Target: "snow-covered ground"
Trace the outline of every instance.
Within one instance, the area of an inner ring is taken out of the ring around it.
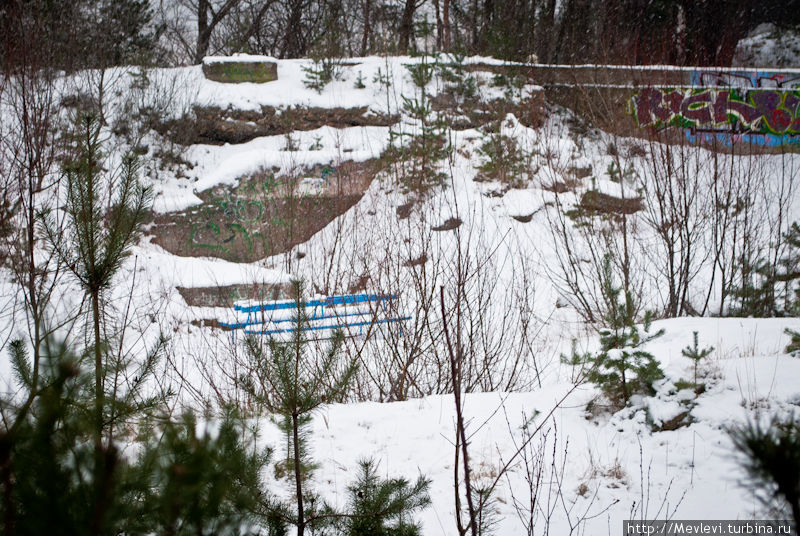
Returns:
[[[733,60],[733,66],[769,68],[797,67],[800,63],[800,34],[796,28],[779,29],[773,24],[766,23],[758,26],[745,38],[738,43]]]
[[[478,487],[498,482],[493,509],[497,515],[497,534],[527,534],[527,526],[533,518],[537,534],[619,534],[623,519],[759,519],[761,505],[740,485],[745,476],[725,430],[754,418],[792,413],[800,403],[800,359],[780,354],[787,339],[783,327],[800,327],[800,319],[714,319],[681,318],[657,322],[653,327],[666,333],[647,347],[660,361],[667,376],[658,386],[658,394],[615,414],[586,412],[586,404],[598,393],[591,385],[573,389],[569,381],[554,382],[528,392],[469,394],[464,404],[469,427],[471,456]],[[312,454],[321,465],[312,482],[329,501],[343,505],[347,485],[354,479],[358,460],[369,457],[379,460],[382,475],[415,478],[419,473],[431,479],[432,506],[422,514],[425,534],[455,535],[453,480],[455,411],[452,396],[436,395],[402,402],[338,404],[328,406],[314,416]],[[701,367],[699,382],[706,384],[706,391],[698,396],[690,389],[676,390],[674,382],[692,379],[692,362],[680,352],[691,340],[693,331],[700,332],[700,346],[713,345],[716,351]],[[266,420],[261,423],[266,443],[281,445],[280,431]],[[688,425],[669,431],[657,431],[663,423],[686,411]],[[529,478],[541,478],[535,511],[531,519]],[[524,427],[538,430],[524,453],[516,454],[526,438]]]
[[[531,179],[512,187],[478,178],[476,168],[487,159],[479,151],[488,134],[480,129],[445,130],[454,155],[438,167],[447,179],[424,194],[404,191],[391,171],[377,175],[359,202],[310,239],[287,253],[244,265],[213,258],[183,258],[168,253],[145,237],[135,248],[108,300],[121,313],[130,297],[137,320],[131,327],[143,337],[129,337],[130,350],[143,349],[161,331],[170,336],[170,350],[159,381],[174,382],[186,404],[240,394],[234,383],[240,365],[230,333],[198,325],[205,319],[234,320],[230,308],[189,307],[175,288],[287,282],[295,277],[342,294],[351,282],[368,274],[368,291],[400,293],[404,310],[415,317],[439,314],[422,303],[441,283],[449,291],[468,266],[468,295],[476,300],[467,314],[481,334],[474,355],[496,352],[499,358],[473,388],[465,402],[473,470],[480,485],[496,482],[497,535],[529,534],[525,523],[536,522],[536,534],[619,534],[623,518],[729,519],[759,517],[759,505],[738,483],[743,476],[725,429],[765,415],[791,413],[800,403],[800,360],[782,353],[788,341],[784,328],[800,329],[800,319],[678,318],[655,322],[666,334],[647,345],[666,373],[654,397],[639,397],[619,413],[585,410],[599,392],[587,383],[573,390],[573,370],[559,361],[575,339],[581,348],[596,348],[597,340],[557,281],[559,244],[552,234],[555,194],[546,187],[580,169],[592,170],[575,191],[560,194],[560,202],[574,205],[588,188],[616,196],[624,185],[608,171],[620,152],[629,151],[631,168],[647,174],[646,160],[655,148],[639,140],[617,139],[598,131],[576,136],[568,127],[569,113],[554,109],[542,128],[528,128],[510,113],[498,128],[530,155]],[[218,185],[232,185],[259,168],[278,168],[285,172],[297,166],[376,158],[389,146],[390,131],[419,129],[402,109],[403,99],[418,96],[405,66],[419,58],[357,58],[342,68],[342,76],[319,93],[303,86],[305,60],[279,60],[276,83],[227,85],[204,80],[200,67],[154,71],[150,77],[174,88],[172,115],[199,105],[255,111],[264,106],[368,107],[374,113],[402,115],[398,127],[323,128],[294,134],[301,150],[287,151],[285,136],[267,136],[236,145],[194,145],[182,155],[193,166],[180,172],[160,169],[152,150],[164,140],[149,132],[146,180],[155,188],[155,212],[177,211],[201,203],[197,193]],[[412,478],[421,473],[431,479],[432,506],[421,515],[425,534],[457,534],[453,520],[454,404],[441,380],[431,368],[444,343],[439,336],[408,369],[418,372],[419,384],[408,390],[409,401],[385,403],[367,401],[330,405],[314,416],[313,457],[320,465],[313,481],[329,500],[342,502],[360,457],[377,457],[384,475]],[[771,189],[782,191],[781,222],[795,221],[800,205],[794,192],[800,161],[797,154],[757,156],[759,172],[768,188],[756,209],[765,222],[774,216],[769,202]],[[634,267],[645,309],[659,309],[666,298],[657,266],[662,251],[653,232],[640,225]],[[385,352],[394,334],[387,332],[373,341],[349,340],[348,351],[362,351],[362,370],[383,382]],[[716,348],[701,368],[702,394],[676,389],[675,382],[692,380],[691,362],[680,354],[697,330],[701,345]],[[692,285],[700,305],[719,277],[710,264],[698,261]],[[23,312],[11,304],[0,318],[1,340],[24,335]],[[712,153],[699,148],[688,163],[700,184],[710,179]],[[531,490],[523,460],[542,468],[534,516],[530,515]],[[65,279],[59,307],[67,311],[81,302],[78,286]],[[476,73],[482,98],[502,98],[505,90],[492,85],[490,73]],[[263,441],[280,450],[280,433],[265,416],[262,422]],[[10,305],[16,293],[13,282],[3,273],[2,293]],[[666,432],[658,429],[685,411],[684,426]],[[365,388],[362,398],[391,399],[377,388]],[[433,230],[454,217],[462,222],[456,231]],[[538,429],[528,448],[515,455],[527,432]],[[436,78],[427,88],[431,96],[441,91],[444,84]],[[398,218],[398,207],[414,204],[408,218]],[[521,99],[538,89],[532,85],[516,90]],[[706,301],[714,312],[719,300],[716,290]],[[10,383],[8,363],[2,363],[0,378]],[[120,96],[130,78],[118,73]],[[730,156],[731,169],[750,159]],[[523,334],[515,327],[526,321],[532,327]],[[142,98],[157,101],[156,88]],[[405,337],[425,332],[411,327]],[[318,140],[322,149],[304,150]],[[359,76],[367,87],[353,88]]]

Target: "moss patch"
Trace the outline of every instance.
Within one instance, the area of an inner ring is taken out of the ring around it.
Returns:
[[[210,80],[225,83],[240,83],[245,82],[260,83],[264,83],[277,80],[277,63],[268,61],[260,62],[247,62],[225,61],[223,62],[215,62],[203,63],[202,69],[206,78]]]

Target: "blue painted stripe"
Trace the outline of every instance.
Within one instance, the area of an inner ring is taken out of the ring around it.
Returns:
[[[319,300],[312,300],[302,303],[302,307],[348,305],[397,299],[398,295],[357,294],[353,295],[332,296]],[[278,310],[295,309],[297,304],[293,301],[284,301],[282,302],[271,302],[248,306],[234,305],[234,310],[247,313]]]
[[[231,324],[220,322],[220,325],[232,329],[237,329],[255,325],[274,324],[288,322],[296,322],[297,318],[285,318],[283,319],[268,319],[235,323]],[[310,322],[313,321],[329,319],[334,319],[342,317],[359,316],[370,315],[375,314],[371,311],[363,311],[361,312],[344,313],[333,315],[313,316],[308,316],[305,320]]]
[[[375,324],[399,322],[409,320],[413,317],[410,316],[396,318],[368,321],[339,325],[312,326],[302,327],[302,331],[334,330],[339,328],[356,327]],[[297,328],[283,328],[285,329],[266,330],[262,331],[252,330],[245,330],[245,334],[257,334],[268,335],[282,333],[290,333],[296,331]]]

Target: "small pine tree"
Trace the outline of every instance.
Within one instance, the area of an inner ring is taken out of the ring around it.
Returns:
[[[729,430],[730,437],[736,449],[744,455],[743,465],[749,476],[749,483],[754,494],[771,510],[770,517],[783,517],[788,509],[795,523],[793,533],[797,534],[800,529],[800,423],[792,417],[784,420],[774,418],[767,427],[751,422],[744,426]]]
[[[349,506],[341,531],[347,536],[419,536],[421,527],[410,518],[413,513],[426,507],[431,503],[428,493],[430,481],[420,476],[413,485],[403,478],[396,478],[381,480],[378,475],[375,461],[369,459],[359,461],[359,472],[356,482],[348,487]]]
[[[641,349],[643,345],[662,335],[664,329],[650,335],[652,316],[649,311],[645,315],[641,331],[636,323],[635,314],[636,309],[632,295],[627,291],[622,301],[620,297],[622,289],[614,285],[610,259],[606,255],[602,277],[602,290],[608,307],[603,316],[606,328],[600,330],[600,338],[601,350],[595,354],[580,354],[574,349],[571,357],[561,357],[564,361],[570,364],[585,367],[586,379],[598,385],[612,402],[626,405],[633,394],[642,392],[653,393],[653,383],[664,376],[653,355]]]
[[[787,328],[784,331],[784,333],[790,336],[790,343],[785,347],[785,352],[794,356],[800,355],[800,332]]]
[[[692,360],[694,367],[694,381],[695,389],[697,386],[697,377],[698,365],[700,361],[710,355],[714,348],[712,347],[707,347],[702,350],[699,349],[698,338],[698,331],[693,331],[693,346],[688,346],[681,351],[682,355]]]
[[[113,442],[102,446],[99,454],[91,440],[95,432],[93,405],[93,380],[87,352],[72,352],[66,344],[46,339],[43,346],[41,369],[34,399],[29,410],[22,415],[12,401],[2,401],[3,416],[14,415],[16,425],[0,432],[0,463],[2,467],[4,495],[0,505],[3,532],[9,534],[96,534],[137,533],[132,528],[142,514],[142,498],[149,493],[149,482],[136,461],[120,455]],[[11,359],[15,377],[23,391],[33,388],[32,375],[23,343],[11,343]],[[96,464],[98,453],[104,463]]]
[[[413,84],[418,89],[412,98],[401,94],[403,114],[413,120],[414,128],[409,130],[390,130],[390,146],[384,154],[399,172],[398,181],[402,183],[406,191],[425,192],[432,186],[441,185],[446,178],[439,168],[440,161],[451,152],[445,137],[445,124],[442,118],[433,111],[428,85],[433,81],[436,70],[435,64],[431,62],[431,57],[426,53],[421,56],[419,62],[405,66]],[[382,84],[391,84],[391,78],[376,76],[376,81]],[[389,85],[385,85],[388,97]]]
[[[252,336],[246,339],[245,348],[252,367],[251,375],[241,377],[241,384],[256,402],[281,417],[281,428],[288,434],[287,467],[294,475],[295,494],[297,505],[297,514],[292,523],[297,526],[297,536],[303,536],[306,527],[319,515],[311,508],[307,511],[304,503],[307,493],[304,485],[311,467],[307,444],[308,428],[311,422],[312,413],[327,403],[342,399],[346,394],[357,370],[357,362],[353,360],[343,362],[340,357],[340,350],[343,343],[343,333],[337,331],[327,352],[322,355],[309,355],[304,329],[308,322],[304,312],[302,284],[295,281],[293,290],[298,314],[293,328],[291,341],[281,342],[271,338],[266,349],[258,339]]]
[[[740,284],[731,289],[731,296],[733,303],[728,315],[746,317],[771,317],[777,314],[777,307],[775,291],[777,275],[771,264],[762,258],[751,260],[743,257],[739,262]]]
[[[341,79],[341,61],[335,58],[323,57],[315,60],[311,66],[303,66],[302,69],[305,73],[303,83],[306,87],[315,91],[321,94],[326,85],[334,80]]]
[[[787,315],[791,315],[795,316],[800,315],[800,286],[796,283],[800,276],[800,225],[795,221],[790,227],[789,231],[784,236],[786,243],[786,252],[780,261],[782,272],[777,279],[784,284],[784,309]]]
[[[513,187],[523,187],[526,176],[525,155],[514,138],[498,133],[490,133],[479,148],[478,153],[486,159],[480,165],[478,169],[488,177]]]
[[[800,278],[800,225],[795,221],[783,236],[785,247],[776,264],[763,257],[754,257],[743,254],[738,264],[739,275],[739,285],[731,288],[731,297],[733,301],[729,314],[733,316],[757,317],[788,316],[800,314],[800,287],[795,284]]]
[[[444,61],[437,64],[438,73],[444,84],[444,90],[454,97],[459,105],[463,105],[468,100],[477,97],[477,82],[474,76],[467,72],[465,62],[466,57],[463,54],[453,53],[445,55]]]
[[[101,128],[97,117],[90,114],[79,117],[72,133],[75,155],[64,167],[64,177],[66,181],[66,215],[64,228],[60,226],[52,214],[45,215],[45,227],[50,247],[82,288],[90,302],[95,376],[95,391],[96,443],[98,450],[107,420],[105,416],[106,408],[104,378],[104,370],[107,359],[107,344],[102,335],[105,316],[103,296],[112,283],[140,234],[142,225],[149,211],[153,191],[139,183],[140,163],[133,154],[124,156],[121,167],[116,174],[106,172],[103,167]]]
[[[142,466],[148,470],[154,489],[144,505],[144,510],[152,514],[146,517],[148,525],[145,532],[178,535],[200,534],[239,535],[243,526],[254,521],[270,529],[269,534],[285,534],[282,506],[265,493],[261,476],[271,457],[271,450],[258,451],[251,448],[244,439],[246,432],[242,419],[234,409],[227,408],[213,434],[208,429],[198,435],[198,424],[194,413],[186,412],[179,422],[168,422],[162,434],[152,436],[143,456]]]
[[[358,71],[358,75],[354,83],[354,88],[359,89],[365,89],[366,87],[364,83],[364,79],[363,75],[361,71]]]
[[[93,399],[94,395],[89,352],[71,352],[66,344],[44,340],[41,369],[33,403],[25,413],[10,400],[0,400],[3,417],[11,417],[16,425],[0,430],[0,487],[4,490],[0,506],[0,530],[5,534],[33,535],[38,534],[216,534],[239,535],[246,526],[258,525],[272,536],[285,536],[284,508],[267,494],[260,480],[270,452],[257,452],[247,440],[242,420],[234,411],[225,412],[214,432],[198,435],[196,417],[187,413],[180,422],[168,421],[157,426],[146,426],[144,416],[137,413],[135,455],[122,456],[113,442],[102,446],[103,464],[95,464]],[[10,344],[13,373],[23,392],[33,387],[32,373],[23,343],[15,341]]]
[[[477,487],[473,488],[473,503],[477,505],[475,518],[476,532],[478,536],[488,536],[494,534],[496,526],[499,520],[497,513],[497,501],[493,489],[488,487]]]

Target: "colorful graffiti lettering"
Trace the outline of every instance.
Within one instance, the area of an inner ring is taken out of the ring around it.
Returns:
[[[631,99],[633,113],[639,127],[654,127],[659,129],[671,126],[689,129],[693,135],[700,133],[721,134],[726,136],[743,134],[763,136],[766,145],[776,145],[782,143],[800,143],[800,90],[753,90],[732,88],[728,89],[708,89],[700,88],[678,89],[645,88]]]
[[[783,72],[763,71],[720,71],[698,70],[690,72],[690,85],[700,87],[752,88],[796,88],[800,83],[800,72],[792,71]]]

